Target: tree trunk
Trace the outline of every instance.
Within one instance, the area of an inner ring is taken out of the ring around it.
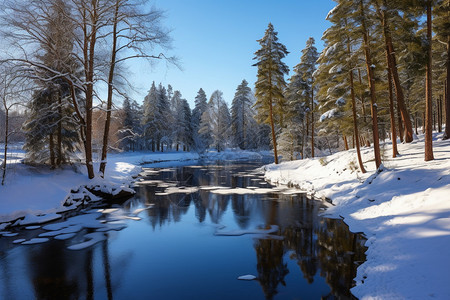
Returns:
[[[450,101],[449,97],[450,83],[450,35],[448,35],[447,44],[447,53],[446,70],[447,76],[445,82],[445,89],[444,87],[445,93],[444,105],[445,107],[445,129],[443,137],[444,140],[450,138]]]
[[[9,109],[8,109],[6,104],[4,105],[5,111],[5,140],[4,145],[5,143],[4,150],[4,158],[1,166],[2,172],[2,185],[6,184],[5,183],[6,174],[7,160],[8,143],[9,129]]]
[[[398,128],[400,142],[403,143],[404,141],[404,136],[402,120],[400,110],[398,106],[398,101],[397,104],[397,116],[398,124],[399,130]]]
[[[404,137],[406,143],[409,143],[413,141],[413,133],[411,120],[405,103],[403,89],[401,85],[398,73],[396,62],[395,49],[394,49],[388,23],[387,10],[380,11],[382,18],[383,31],[385,39],[386,48],[387,54],[387,59],[388,67],[391,71],[394,83],[398,107],[399,108],[402,120],[405,126],[405,131],[401,133]],[[388,7],[387,0],[383,0],[383,6]]]
[[[313,88],[312,86],[311,97],[311,155],[313,159],[315,156],[315,151],[314,146],[315,148],[314,141],[314,95]]]
[[[441,133],[442,131],[442,114],[443,116],[442,109],[442,95],[439,95],[437,110],[438,108],[438,132]]]
[[[115,6],[113,26],[112,39],[112,46],[110,66],[109,70],[108,79],[107,105],[106,117],[104,129],[102,151],[99,172],[103,178],[104,177],[106,165],[108,146],[109,133],[110,129],[111,119],[112,101],[113,93],[113,83],[117,50],[116,52],[118,35],[117,28],[118,22],[119,4],[119,0],[116,0]]]
[[[49,137],[49,144],[50,160],[51,168],[54,169],[55,167],[55,156],[54,145],[54,141],[53,134],[50,134]]]
[[[429,161],[434,159],[432,144],[432,17],[431,0],[427,0],[427,34],[428,48],[427,50],[428,56],[426,68],[426,103],[425,112],[426,116],[425,123],[425,161]]]
[[[391,71],[388,67],[388,76],[389,96],[389,101],[390,117],[391,131],[392,151],[393,151],[392,156],[394,159],[398,154],[397,143],[395,119],[394,108],[393,92],[392,81]]]
[[[350,76],[350,88],[352,103],[352,110],[353,122],[354,136],[358,137],[359,136],[357,120],[356,105],[355,95],[354,93],[353,74],[353,70],[350,70],[349,74]],[[363,165],[360,149],[359,137],[355,139],[356,143],[356,149],[359,166],[362,173],[366,173],[366,171]],[[348,149],[348,144],[347,146],[347,151]]]
[[[345,150],[349,150],[348,141],[346,135],[343,135],[344,147]]]
[[[98,12],[97,1],[92,1],[91,12],[85,7],[84,16],[84,46],[83,50],[84,60],[84,64],[86,79],[85,108],[86,112],[85,125],[85,138],[84,142],[85,150],[85,161],[89,179],[91,179],[95,177],[93,166],[92,153],[92,119],[93,97],[94,64],[96,37],[97,32]],[[90,27],[90,33],[88,30]]]
[[[365,22],[365,8],[362,0],[360,0],[360,4],[361,12],[360,10],[361,18],[361,22],[362,30],[364,45],[364,50],[366,65],[368,76],[371,104],[372,127],[374,146],[374,152],[376,168],[378,169],[381,164],[381,159],[379,141],[378,120],[376,99],[375,82],[374,72],[373,68],[371,55],[370,50],[369,39],[367,29]]]
[[[58,100],[58,110],[59,116],[57,132],[57,155],[56,164],[58,167],[62,165],[63,160],[62,147],[62,120],[63,118],[62,113],[63,115],[62,106],[62,98],[60,93],[59,90],[57,94]]]

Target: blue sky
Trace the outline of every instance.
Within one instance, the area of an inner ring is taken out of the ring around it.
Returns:
[[[158,8],[166,11],[165,25],[172,29],[173,49],[170,54],[179,57],[183,70],[172,67],[167,67],[165,63],[159,63],[153,67],[140,63],[133,66],[131,70],[135,75],[134,83],[139,92],[132,97],[140,103],[151,86],[152,81],[166,85],[170,83],[175,90],[180,90],[193,109],[194,99],[199,88],[203,88],[209,97],[216,88],[222,91],[227,102],[231,104],[236,88],[243,79],[247,79],[252,89],[256,78],[256,67],[252,66],[255,51],[259,49],[259,45],[256,41],[263,36],[269,22],[273,24],[278,33],[279,41],[285,45],[290,53],[284,61],[291,69],[300,61],[301,51],[310,36],[314,37],[319,51],[324,47],[320,37],[329,24],[324,18],[336,3],[331,0],[317,0],[311,1],[299,0],[156,0],[151,2]]]

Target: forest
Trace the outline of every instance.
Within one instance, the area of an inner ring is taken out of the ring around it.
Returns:
[[[1,14],[2,29],[1,33],[5,46],[0,58],[0,129],[0,142],[5,145],[0,160],[4,180],[7,167],[8,144],[22,142],[26,155],[25,163],[55,168],[78,162],[85,164],[89,178],[95,177],[94,161],[100,162],[98,173],[104,174],[109,151],[220,151],[229,148],[273,150],[275,162],[320,156],[356,147],[360,172],[365,172],[360,153],[360,147],[373,147],[376,167],[380,167],[384,155],[383,144],[388,138],[393,144],[392,157],[398,155],[396,142],[411,143],[419,133],[425,135],[424,160],[433,160],[432,131],[444,131],[444,139],[450,138],[450,102],[448,93],[450,68],[450,0],[339,0],[326,17],[330,25],[321,38],[325,46],[319,54],[313,37],[307,40],[298,64],[291,69],[282,60],[289,52],[271,23],[258,41],[260,48],[248,64],[257,69],[257,79],[252,87],[253,78],[242,79],[229,106],[219,88],[208,96],[200,87],[192,109],[179,90],[153,82],[144,99],[132,99],[129,92],[133,84],[127,77],[127,61],[138,59],[153,61],[162,60],[174,65],[178,64],[177,58],[165,55],[171,48],[170,32],[163,23],[163,11],[149,7],[147,1],[118,0],[111,1],[57,0],[6,1]]]

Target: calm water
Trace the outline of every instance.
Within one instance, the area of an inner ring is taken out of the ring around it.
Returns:
[[[306,199],[302,195],[276,189],[264,194],[218,194],[206,188],[207,186],[248,187],[250,191],[270,188],[254,170],[257,164],[236,164],[200,166],[184,166],[146,171],[143,183],[136,187],[137,196],[117,207],[127,227],[121,230],[107,232],[105,240],[83,250],[67,250],[68,246],[83,240],[83,236],[95,229],[84,229],[71,239],[61,240],[50,238],[49,242],[33,245],[18,245],[11,242],[19,238],[29,239],[45,232],[43,228],[34,230],[18,229],[19,236],[0,238],[0,299],[235,299],[347,299],[352,297],[349,291],[358,266],[365,258],[361,237],[350,232],[343,221],[319,217],[319,213],[323,208],[320,202]],[[239,275],[255,275],[258,280],[248,281],[236,280]],[[173,189],[183,187],[182,192],[172,193]],[[202,186],[199,190],[188,188]],[[91,207],[87,212],[95,211]]]

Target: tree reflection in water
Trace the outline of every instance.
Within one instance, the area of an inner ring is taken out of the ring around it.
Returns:
[[[308,199],[302,196],[283,195],[278,193],[272,193],[264,196],[250,195],[217,195],[204,190],[190,195],[174,194],[163,196],[155,196],[156,191],[161,190],[155,186],[147,186],[138,190],[142,198],[154,205],[154,209],[147,211],[152,226],[161,226],[167,222],[177,222],[187,211],[192,202],[195,209],[195,215],[201,224],[208,216],[213,223],[219,224],[224,213],[231,207],[235,221],[240,229],[248,229],[255,217],[262,219],[266,228],[276,224],[279,228],[277,237],[256,238],[254,244],[257,262],[258,280],[267,299],[271,299],[277,294],[280,285],[285,286],[285,278],[289,273],[287,259],[296,260],[303,277],[309,284],[313,283],[316,276],[324,277],[332,291],[323,298],[353,298],[349,290],[353,285],[353,279],[356,275],[356,267],[365,260],[363,238],[359,235],[351,233],[342,220],[330,219],[321,217],[319,211],[321,207],[320,202]],[[223,185],[231,187],[244,187],[258,185],[251,181],[250,177],[237,175],[237,171],[217,166],[211,166],[203,168],[184,168],[171,172],[164,172],[156,178],[172,182],[181,182],[187,186],[212,186]],[[226,172],[233,174],[227,177]]]
[[[6,299],[21,299],[25,295],[39,299],[101,299],[126,298],[132,292],[140,293],[145,291],[149,297],[161,291],[166,299],[179,299],[192,289],[195,295],[205,286],[220,299],[229,299],[232,290],[237,299],[255,295],[269,299],[303,297],[303,291],[315,285],[319,286],[314,294],[326,299],[345,299],[352,298],[350,291],[357,266],[365,260],[362,237],[349,232],[342,220],[327,219],[320,216],[321,203],[296,195],[285,195],[275,192],[263,195],[246,194],[242,195],[219,195],[203,189],[191,194],[160,194],[166,187],[153,184],[138,186],[136,196],[122,205],[121,210],[132,212],[135,208],[150,207],[139,215],[143,220],[119,232],[107,233],[108,239],[92,247],[78,251],[69,251],[67,246],[81,240],[90,229],[85,229],[72,240],[64,241],[52,240],[43,244],[28,246],[15,245],[0,239],[0,297],[7,295]],[[188,167],[165,170],[156,175],[148,176],[148,180],[163,180],[165,185],[192,186],[267,187],[260,177],[241,173],[255,167],[242,165],[224,166],[213,165],[202,167]],[[212,232],[222,225],[241,230],[269,229],[276,225],[278,231],[267,235],[227,237],[214,236]],[[253,267],[259,281],[253,285],[235,281],[236,273],[244,270],[250,273]],[[20,280],[29,284],[23,289],[16,286]],[[173,279],[185,289],[173,289]],[[217,295],[216,288],[224,291],[224,295]],[[24,230],[21,234],[40,234]],[[170,226],[169,235],[163,229],[167,228]],[[25,271],[21,271],[21,266],[26,266]]]

